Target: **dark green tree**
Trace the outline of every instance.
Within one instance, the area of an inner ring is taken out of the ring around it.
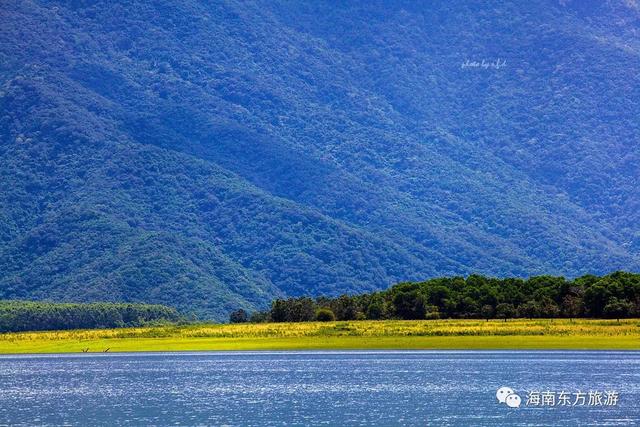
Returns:
[[[322,308],[317,310],[316,315],[316,320],[322,322],[328,322],[335,321],[336,317],[334,313],[328,308]]]
[[[564,297],[561,308],[563,315],[571,319],[578,317],[582,314],[583,310],[583,300],[580,296],[574,295],[569,294]]]
[[[604,315],[609,318],[616,318],[619,322],[620,318],[626,318],[631,314],[633,307],[631,303],[625,300],[621,300],[615,297],[612,297],[604,308],[603,311]]]
[[[374,320],[379,320],[385,318],[384,300],[378,298],[371,301],[366,310],[366,315],[367,319]]]
[[[355,298],[351,297],[347,295],[342,295],[331,303],[331,307],[336,316],[337,320],[356,320],[358,316],[359,308]]]
[[[423,295],[416,290],[405,292],[400,292],[395,295],[393,299],[393,303],[396,315],[402,319],[425,319],[426,315],[426,301]]]
[[[531,300],[519,305],[517,309],[517,317],[524,318],[537,318],[542,316],[541,313],[542,311],[540,305],[536,302]]]
[[[231,312],[229,318],[230,323],[244,323],[248,322],[249,318],[248,314],[247,313],[244,309],[238,309],[238,310]]]
[[[257,311],[253,313],[252,313],[249,320],[252,323],[265,323],[270,321],[270,314],[269,312],[261,311]]]
[[[540,317],[547,318],[554,318],[558,317],[560,313],[560,309],[558,305],[550,297],[546,296],[541,299],[538,305],[540,309]]]
[[[604,308],[607,304],[611,296],[611,292],[606,283],[600,281],[586,289],[584,296],[584,306],[592,317],[601,317],[603,314]]]
[[[481,311],[481,316],[487,320],[487,321],[492,318],[493,318],[495,310],[494,310],[493,306],[486,304],[482,306]]]
[[[497,305],[496,310],[496,315],[498,318],[502,318],[506,322],[508,318],[512,318],[516,315],[516,311],[513,305],[509,303],[501,303]]]
[[[272,303],[270,314],[271,320],[274,322],[284,322],[291,321],[290,318],[289,309],[286,300],[280,299],[275,299]]]
[[[433,320],[440,319],[440,314],[438,306],[434,305],[428,305],[425,307],[426,313],[425,318],[429,320]]]

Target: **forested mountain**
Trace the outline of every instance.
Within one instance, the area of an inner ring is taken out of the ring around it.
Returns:
[[[369,292],[397,282],[475,273],[497,276],[604,274],[617,269],[640,269],[640,33],[640,7],[636,0],[542,0],[530,2],[414,1],[333,2],[263,1],[24,1],[4,1],[0,9],[0,298],[164,303],[205,317],[224,318],[232,308],[265,308],[272,297]]]

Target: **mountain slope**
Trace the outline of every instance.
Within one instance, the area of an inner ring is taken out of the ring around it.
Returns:
[[[640,231],[637,226],[639,137],[638,9],[634,2],[542,2],[524,7],[516,3],[435,2],[427,6],[408,2],[355,3],[227,2],[37,2],[7,2],[0,14],[0,180],[0,296],[82,301],[100,299],[169,303],[203,317],[222,318],[232,307],[261,308],[274,296],[369,291],[398,281],[476,272],[492,275],[564,274],[571,276],[640,267]],[[465,60],[506,60],[501,69],[463,68]]]

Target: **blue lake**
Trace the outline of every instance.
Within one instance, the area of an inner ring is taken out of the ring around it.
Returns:
[[[512,426],[547,425],[640,425],[640,352],[491,351],[433,351],[381,352],[256,352],[210,353],[100,354],[0,357],[0,425],[350,425],[508,425]],[[511,408],[496,399],[496,390],[502,386],[511,387],[522,399],[521,407]],[[554,393],[555,405],[527,405],[529,393]],[[577,393],[607,392],[615,401],[598,400],[581,402]],[[570,404],[558,405],[561,391],[571,398]]]

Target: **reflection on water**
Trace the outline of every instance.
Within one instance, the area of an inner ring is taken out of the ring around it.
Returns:
[[[567,352],[563,351],[489,352],[464,351],[361,352],[247,352],[223,353],[97,354],[0,357],[0,425],[385,425],[640,425],[640,352]],[[527,390],[577,391],[616,390],[620,396],[616,406],[548,407],[525,406]],[[511,387],[524,398],[520,408],[510,408],[496,401],[496,390],[502,386]]]

